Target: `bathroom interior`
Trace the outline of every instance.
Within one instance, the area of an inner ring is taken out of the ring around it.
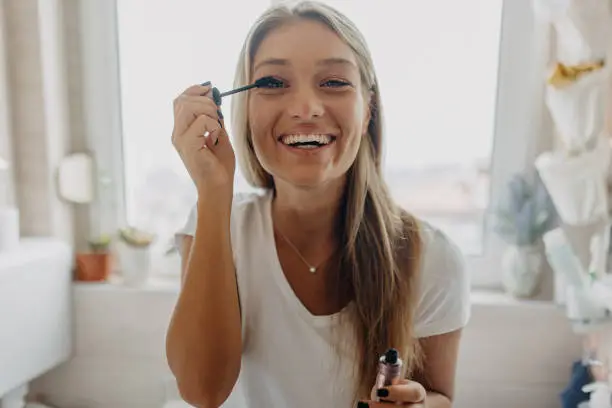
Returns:
[[[445,231],[463,250],[472,281],[472,315],[461,339],[454,408],[612,408],[612,244],[610,237],[612,202],[612,170],[610,159],[612,136],[612,0],[494,0],[377,2],[373,0],[322,0],[344,12],[362,29],[376,61],[386,113],[387,141],[385,171],[390,190],[402,205]],[[180,259],[172,245],[173,232],[180,228],[196,198],[193,186],[170,142],[173,97],[190,84],[211,80],[222,89],[231,89],[236,58],[249,26],[266,7],[282,0],[0,0],[0,408],[185,408],[165,357],[165,334],[180,288]],[[245,407],[239,384],[223,407]],[[219,34],[224,41],[208,41],[203,28]],[[238,173],[235,190],[252,189]]]

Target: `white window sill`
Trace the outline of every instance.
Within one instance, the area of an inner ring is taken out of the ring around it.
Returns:
[[[179,277],[151,277],[144,285],[134,286],[123,285],[121,278],[116,276],[111,276],[107,282],[74,282],[74,289],[86,291],[97,291],[118,292],[122,291],[127,292],[164,292],[174,294],[178,294],[180,290],[180,282]]]
[[[501,290],[472,288],[471,293],[471,300],[473,305],[489,306],[494,307],[511,307],[532,309],[537,308],[548,308],[555,309],[559,307],[553,301],[547,300],[525,299],[518,299],[511,296]]]

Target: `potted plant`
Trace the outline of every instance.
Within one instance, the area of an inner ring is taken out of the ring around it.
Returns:
[[[494,212],[494,218],[493,229],[508,245],[502,257],[502,283],[508,292],[517,297],[530,297],[534,295],[540,285],[544,254],[541,237],[553,227],[556,221],[556,211],[548,193],[541,180],[536,177],[535,183],[529,183],[523,175],[517,174],[510,181],[506,190]]]
[[[89,240],[88,244],[90,252],[76,254],[76,280],[86,282],[97,282],[106,281],[111,273],[112,269],[112,257],[110,249],[111,239],[109,235],[104,234]]]
[[[128,227],[119,230],[119,236],[117,248],[121,273],[125,285],[130,286],[139,286],[145,283],[150,275],[151,265],[151,246],[155,239],[155,235],[133,227]]]

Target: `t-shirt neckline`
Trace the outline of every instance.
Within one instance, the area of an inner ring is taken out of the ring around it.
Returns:
[[[273,191],[270,191],[266,197],[264,207],[264,219],[265,217],[264,227],[265,247],[269,248],[269,258],[271,262],[272,275],[289,303],[290,303],[304,319],[319,326],[333,324],[343,314],[347,311],[351,304],[350,303],[338,312],[328,315],[316,315],[306,308],[289,283],[282,269],[277,251],[274,233],[272,214]]]

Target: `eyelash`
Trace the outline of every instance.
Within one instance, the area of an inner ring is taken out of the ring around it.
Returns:
[[[275,89],[284,88],[284,82],[278,78],[270,77],[265,79],[267,79],[267,86],[263,86],[262,88],[267,89]],[[324,83],[329,84],[334,84],[330,87],[335,88],[339,88],[352,85],[348,82],[344,81],[335,79],[331,79],[324,82]]]
[[[352,85],[348,82],[336,79],[332,79],[325,82],[326,83],[331,83],[335,84],[333,86],[334,88],[339,87],[349,86]]]
[[[265,81],[265,85],[260,86],[260,88],[267,89],[271,89],[280,88],[283,86],[283,82],[280,80],[276,78],[270,76],[268,77],[263,77],[258,80],[259,81]]]

